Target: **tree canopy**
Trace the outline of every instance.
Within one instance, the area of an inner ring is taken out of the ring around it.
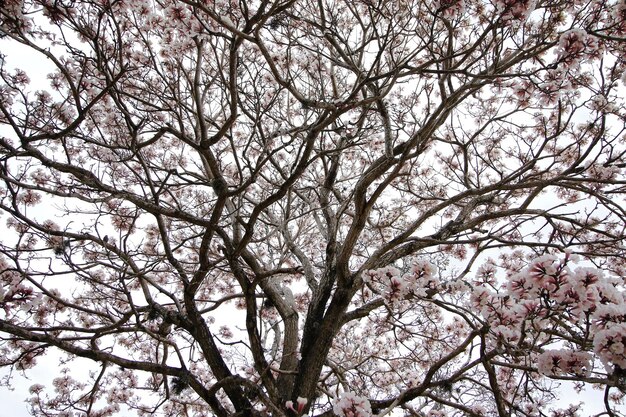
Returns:
[[[61,352],[64,365],[50,390],[40,383],[30,387],[29,410],[40,416],[166,415],[171,416],[496,416],[575,416],[582,410],[576,400],[566,409],[553,407],[560,381],[597,388],[604,415],[617,416],[626,391],[626,180],[625,89],[626,77],[626,1],[608,0],[1,0],[0,17],[0,213],[5,231],[0,238],[0,364],[11,372],[26,372],[48,353]],[[69,368],[75,358],[87,358],[95,364],[90,378],[78,379]],[[26,66],[19,59],[27,51],[43,64]]]

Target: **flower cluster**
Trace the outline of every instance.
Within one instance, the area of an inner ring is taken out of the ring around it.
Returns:
[[[31,18],[27,17],[27,13],[24,13],[25,5],[23,0],[7,0],[2,3],[2,13],[0,16],[1,20],[0,21],[3,25],[5,30],[12,30],[16,31],[21,30],[31,30],[33,26]]]
[[[610,326],[597,332],[593,340],[594,350],[595,352],[605,364],[613,363],[623,369],[626,369],[626,322],[621,323],[614,323]]]
[[[367,398],[359,396],[351,392],[343,392],[333,401],[333,412],[340,417],[370,417],[372,414],[371,406]]]
[[[549,254],[538,258],[526,269],[513,276],[509,282],[508,289],[515,300],[528,300],[532,299],[543,302],[544,306],[554,310],[565,312],[574,319],[579,318],[584,314],[595,312],[600,305],[607,304],[613,304],[620,305],[624,303],[624,296],[616,290],[617,281],[604,276],[602,271],[594,268],[582,267],[571,270],[568,266],[570,261],[568,257],[564,262],[559,262],[557,258]]]
[[[615,23],[619,31],[623,32],[626,31],[626,2],[622,1],[617,1],[612,10],[611,16]]]
[[[560,322],[565,321],[574,326],[584,322],[590,323],[593,337],[593,350],[606,365],[612,363],[626,368],[626,295],[618,290],[619,280],[606,276],[598,269],[587,267],[569,268],[572,259],[568,254],[562,262],[554,255],[545,255],[536,259],[526,268],[511,276],[505,290],[495,294],[485,285],[480,285],[474,289],[471,298],[472,308],[479,312],[490,324],[492,335],[502,342],[516,343],[529,328],[540,332],[553,326],[552,317],[558,317]],[[538,357],[539,372],[552,375],[565,374],[585,374],[590,368],[590,355],[582,352],[546,351]]]
[[[545,375],[555,375],[570,374],[578,376],[584,376],[588,375],[591,369],[592,357],[588,352],[575,352],[564,350],[547,350],[540,354],[537,359],[537,365],[539,372]]]
[[[586,59],[587,56],[591,56],[598,52],[599,46],[595,38],[587,34],[584,30],[577,28],[565,32],[559,37],[558,52],[559,60],[568,67],[575,67],[581,62]]]
[[[37,295],[32,287],[25,285],[20,274],[12,270],[4,260],[0,257],[0,306],[7,314],[12,310],[19,307],[23,310],[27,310],[34,304],[39,303],[41,299],[40,295]]]
[[[605,166],[601,164],[592,164],[587,171],[590,176],[601,181],[611,181],[617,178],[621,172],[620,168],[616,166]]]
[[[536,6],[536,0],[496,0],[495,5],[498,12],[502,13],[501,17],[503,22],[525,21]]]
[[[436,7],[437,5],[437,10],[441,10],[444,17],[449,18],[454,18],[460,15],[465,11],[466,6],[464,0],[440,0],[435,2]]]
[[[403,300],[412,295],[419,297],[429,297],[436,291],[440,284],[439,279],[435,276],[436,268],[432,263],[422,260],[416,260],[411,266],[408,272],[404,273],[397,268],[389,266],[375,270],[367,271],[364,275],[364,280],[371,284],[375,284],[380,292],[384,295],[389,304],[393,304]]]

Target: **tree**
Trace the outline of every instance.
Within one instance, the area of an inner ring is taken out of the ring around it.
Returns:
[[[0,43],[13,49],[0,59],[1,210],[6,229],[0,245],[0,363],[12,371],[26,371],[48,352],[63,352],[63,363],[86,357],[96,364],[91,380],[77,380],[67,368],[54,381],[54,393],[38,383],[31,388],[30,411],[43,416],[104,416],[131,409],[143,415],[367,416],[371,415],[574,416],[579,408],[551,409],[559,380],[598,387],[607,416],[616,416],[626,388],[625,118],[623,85],[626,81],[626,5],[625,1],[556,0],[238,0],[3,0],[0,12]],[[13,68],[11,59],[28,49],[52,67],[42,88],[42,68]]]

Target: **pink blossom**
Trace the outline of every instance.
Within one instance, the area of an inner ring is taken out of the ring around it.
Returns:
[[[41,195],[38,193],[32,190],[26,190],[25,192],[18,197],[18,201],[22,203],[27,206],[33,206],[41,202]]]
[[[441,10],[444,17],[449,18],[453,18],[457,17],[465,11],[465,0],[439,0],[435,2],[435,6],[437,10]]]
[[[536,6],[536,0],[496,0],[495,5],[498,12],[501,13],[501,17],[504,22],[510,22],[525,21]]]
[[[565,350],[547,350],[539,355],[537,359],[537,365],[539,372],[545,375],[553,375],[570,374],[582,376],[588,375],[591,370],[592,356],[587,352],[576,352]]]
[[[376,284],[390,305],[394,305],[410,296],[427,297],[441,285],[438,279],[435,275],[436,267],[428,261],[420,260],[416,260],[411,266],[409,272],[403,274],[399,269],[390,266],[365,272],[363,278],[365,282]]]
[[[372,416],[371,406],[368,399],[357,395],[351,392],[347,391],[340,394],[333,402],[333,412],[340,417],[368,417]]]
[[[595,330],[599,330],[606,329],[616,323],[626,323],[626,304],[601,304],[596,307],[592,315]]]
[[[294,408],[294,402],[290,400],[285,402],[285,407],[295,412],[299,415],[302,414],[303,411],[308,401],[307,399],[302,397],[298,397],[296,401],[297,407],[298,408]]]
[[[626,323],[619,323],[598,331],[595,335],[593,340],[594,350],[605,363],[612,363],[626,370]]]
[[[557,52],[560,60],[562,62],[568,67],[573,67],[586,60],[588,56],[592,56],[599,51],[599,46],[594,37],[590,36],[583,30],[578,28],[575,28],[562,33],[559,39],[558,50]]]

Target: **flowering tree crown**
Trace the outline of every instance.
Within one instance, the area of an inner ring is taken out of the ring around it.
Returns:
[[[298,416],[575,416],[580,404],[557,409],[558,383],[597,388],[602,414],[616,416],[626,389],[626,248],[626,157],[624,87],[626,80],[626,3],[622,0],[335,0],[3,0],[0,15],[0,216],[6,230],[0,238],[0,362],[9,385],[15,372],[28,372],[45,354],[60,355],[63,365],[51,385],[33,384],[27,406],[34,415],[73,415]],[[78,357],[93,363],[91,377],[79,378],[69,366]]]

